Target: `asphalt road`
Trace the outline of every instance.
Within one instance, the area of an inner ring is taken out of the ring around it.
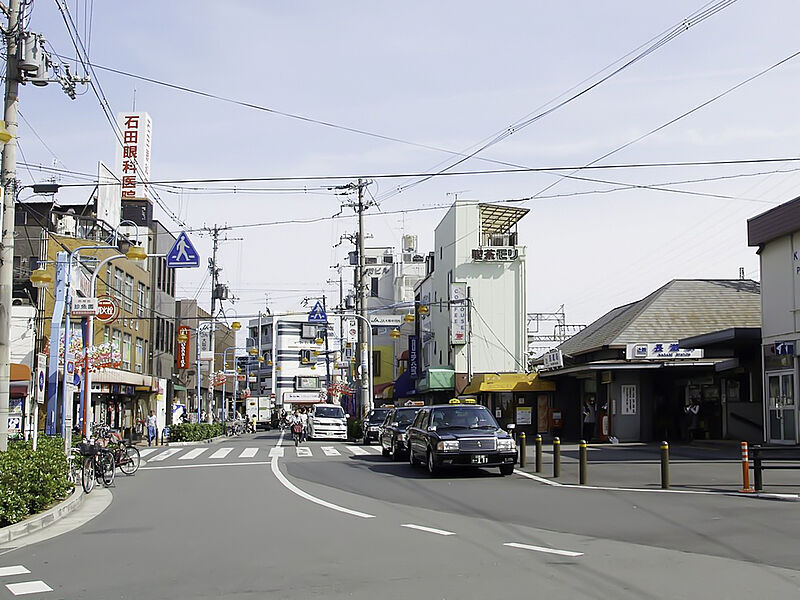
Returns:
[[[404,598],[702,598],[796,597],[800,586],[800,558],[794,549],[800,528],[799,504],[710,495],[615,492],[552,487],[518,475],[501,477],[494,471],[451,472],[434,479],[404,463],[392,463],[373,450],[338,442],[310,442],[299,456],[293,445],[275,450],[278,434],[266,433],[202,446],[155,450],[137,476],[117,479],[110,507],[75,531],[0,554],[0,599],[17,597],[14,593],[42,584],[53,591],[32,592],[24,597],[106,599]]]

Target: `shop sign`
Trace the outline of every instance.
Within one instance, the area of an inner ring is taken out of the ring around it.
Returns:
[[[415,335],[410,335],[408,341],[409,376],[413,379],[417,379],[419,376],[419,364],[418,341],[418,337]]]
[[[369,315],[369,321],[372,326],[395,327],[401,326],[403,322],[403,315]]]
[[[191,328],[187,326],[179,326],[177,329],[177,335],[179,339],[177,341],[176,364],[176,368],[181,369],[187,369],[189,366],[190,342],[190,334]],[[186,340],[180,340],[183,336]]]
[[[699,359],[704,357],[704,349],[691,349],[681,348],[677,342],[663,342],[661,343],[652,343],[626,344],[626,359],[631,360],[662,360],[685,359]]]
[[[467,343],[467,284],[464,282],[453,282],[450,286],[450,314],[451,318],[450,327],[450,341],[451,345],[462,345]]]
[[[213,361],[214,357],[212,334],[212,324],[209,320],[199,323],[197,335],[199,347],[199,357],[201,361]]]
[[[528,406],[517,406],[516,409],[516,421],[515,421],[517,425],[532,425],[532,407]]]
[[[356,319],[349,318],[344,321],[345,343],[356,343],[358,339],[358,328]]]
[[[112,323],[117,319],[120,313],[120,306],[116,299],[111,296],[104,295],[97,298],[97,302],[96,319],[103,323]]]
[[[296,402],[315,403],[319,402],[319,392],[284,392],[283,397],[283,403],[289,403]]]
[[[150,177],[152,122],[148,113],[119,113],[117,117],[117,124],[122,136],[122,144],[117,153],[117,166],[121,175],[122,199],[141,199],[146,198],[144,182],[149,181]]]
[[[471,257],[473,261],[486,262],[506,262],[516,260],[519,256],[519,250],[515,247],[482,247],[480,248],[475,248],[471,250]]]
[[[36,377],[35,400],[38,404],[43,404],[45,399],[46,377],[47,355],[43,353],[38,353],[37,356]]]
[[[563,355],[560,349],[553,349],[545,354],[543,358],[543,365],[545,369],[563,368]]]
[[[98,303],[98,299],[93,297],[79,297],[75,296],[72,300],[71,314],[74,316],[93,316],[97,314]]]

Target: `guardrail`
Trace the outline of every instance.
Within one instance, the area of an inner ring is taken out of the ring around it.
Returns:
[[[783,446],[767,446],[755,445],[751,447],[753,464],[755,491],[760,493],[763,489],[763,470],[774,469],[800,469],[800,448],[793,446],[781,447]],[[765,461],[780,463],[794,463],[792,464],[764,464]]]

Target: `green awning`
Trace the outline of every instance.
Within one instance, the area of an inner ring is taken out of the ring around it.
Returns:
[[[176,384],[174,384],[173,387],[174,390],[179,391],[186,391],[187,389],[187,387],[182,385]]]
[[[425,373],[423,378],[417,380],[416,385],[417,392],[453,390],[455,386],[455,372],[451,369],[428,369]]]

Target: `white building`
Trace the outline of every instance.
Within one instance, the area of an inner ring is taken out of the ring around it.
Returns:
[[[518,242],[516,224],[529,210],[524,208],[457,200],[436,227],[434,251],[427,258],[427,277],[416,287],[417,300],[428,307],[429,313],[418,322],[417,330],[421,344],[421,368],[416,381],[416,393],[431,401],[441,401],[463,393],[479,394],[489,389],[499,392],[504,390],[486,385],[506,374],[517,374],[525,377],[527,362],[526,331],[526,248]],[[495,398],[481,398],[491,405]]]

